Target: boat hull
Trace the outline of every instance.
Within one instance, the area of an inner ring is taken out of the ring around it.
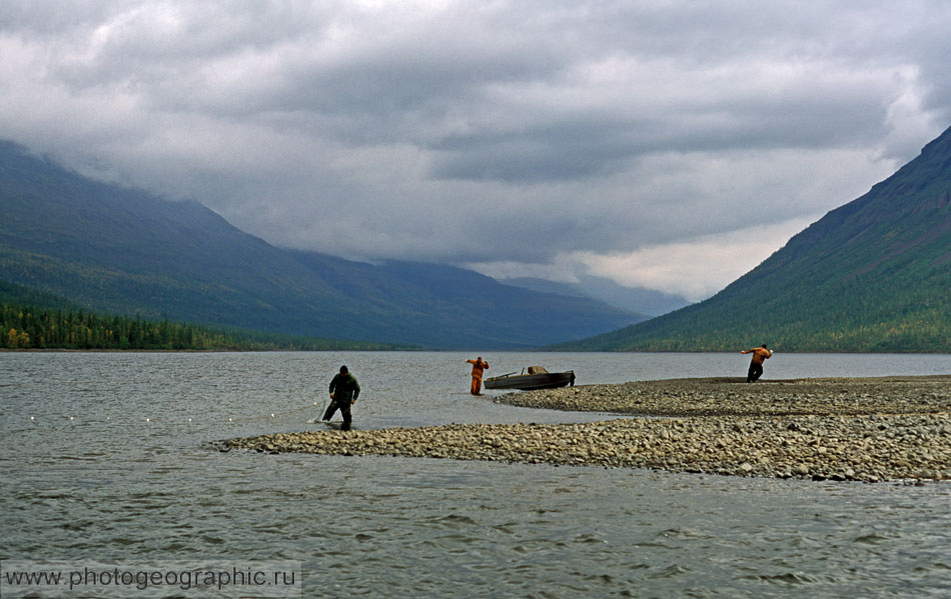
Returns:
[[[485,389],[505,389],[526,390],[543,389],[563,387],[573,383],[575,377],[573,371],[556,373],[522,374],[488,378],[484,382]]]

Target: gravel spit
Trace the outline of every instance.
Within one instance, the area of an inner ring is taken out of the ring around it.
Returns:
[[[242,449],[273,453],[295,452],[319,454],[399,456],[652,469],[727,475],[872,482],[951,479],[951,375],[910,377],[842,378],[763,381],[748,385],[743,379],[713,378],[632,382],[612,385],[592,385],[506,394],[493,401],[517,406],[576,411],[613,412],[627,417],[580,424],[450,425],[394,429],[284,433],[226,440],[216,444],[221,450]]]

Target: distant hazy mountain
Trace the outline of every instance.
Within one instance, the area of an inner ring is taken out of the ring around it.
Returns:
[[[500,280],[506,284],[544,292],[592,298],[639,315],[640,321],[684,307],[690,303],[686,298],[649,289],[624,287],[607,278],[588,276],[582,277],[579,283],[563,283],[535,278],[515,278]]]
[[[168,202],[139,191],[93,181],[25,153],[15,144],[0,142],[0,280],[27,286],[39,292],[67,298],[77,305],[100,311],[330,338],[413,344],[436,348],[525,348],[585,337],[636,322],[638,316],[587,298],[560,296],[507,286],[474,272],[445,266],[397,263],[376,266],[319,254],[282,250],[239,230],[197,202]]]
[[[951,352],[951,128],[925,147],[920,155],[861,197],[833,211],[797,235],[763,263],[708,300],[633,326],[558,348],[606,351],[656,350],[735,350],[765,343],[786,351],[926,351]]]

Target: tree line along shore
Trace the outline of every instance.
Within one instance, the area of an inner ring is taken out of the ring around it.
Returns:
[[[174,322],[167,319],[156,320],[115,315],[105,315],[74,308],[43,308],[14,303],[0,303],[0,349],[17,350],[65,349],[72,350],[160,350],[199,351],[222,350],[238,351],[301,350],[375,350],[396,349],[393,345],[378,343],[367,343],[316,338]]]
[[[681,379],[584,386],[506,394],[493,401],[524,407],[608,413],[605,420],[578,424],[545,425],[520,423],[504,425],[462,424],[394,429],[284,433],[226,440],[216,444],[221,450],[242,449],[273,453],[296,452],[319,454],[397,456],[653,469],[726,475],[874,482],[894,480],[951,480],[951,375],[934,376],[770,381],[747,384],[741,379]]]

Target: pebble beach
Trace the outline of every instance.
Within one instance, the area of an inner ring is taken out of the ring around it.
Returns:
[[[645,381],[608,385],[589,385],[515,393],[476,399],[524,407],[614,413],[619,417],[596,422],[556,425],[523,423],[505,425],[461,424],[423,427],[341,431],[327,430],[273,434],[225,440],[216,445],[222,450],[241,449],[272,453],[290,452],[344,455],[375,455],[651,469],[709,474],[869,482],[951,480],[951,375],[897,377],[764,380],[749,385],[739,378],[704,378]]]

